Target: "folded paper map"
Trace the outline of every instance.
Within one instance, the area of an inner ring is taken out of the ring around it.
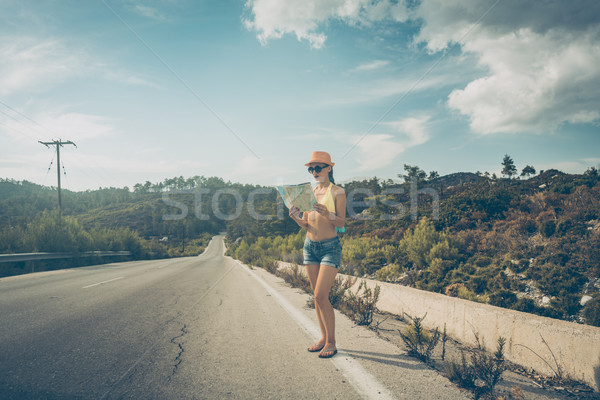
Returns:
[[[275,186],[289,209],[292,205],[298,207],[301,212],[311,211],[313,210],[313,206],[317,201],[312,188],[311,184],[309,182],[296,185]]]

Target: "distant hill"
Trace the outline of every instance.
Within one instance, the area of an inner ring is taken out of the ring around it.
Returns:
[[[429,181],[430,185],[437,185],[441,184],[447,187],[454,186],[458,186],[469,183],[478,183],[482,182],[486,180],[486,178],[477,174],[468,172],[459,172],[443,176]]]

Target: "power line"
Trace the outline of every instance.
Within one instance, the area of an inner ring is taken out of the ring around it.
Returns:
[[[22,131],[14,127],[9,126],[4,123],[0,123],[0,125],[4,126],[6,129],[17,132],[18,133],[31,139],[36,140],[31,134]],[[0,109],[0,114],[3,114],[10,118],[14,120],[18,123],[23,124],[23,122],[6,113],[1,110]],[[28,128],[27,124],[24,126]]]
[[[149,52],[150,51],[159,62],[170,71],[173,76],[198,100],[230,133],[241,143],[258,159],[260,158],[255,151],[225,122],[223,118],[212,109],[188,84],[147,42],[104,0],[101,1],[109,11],[143,44]]]
[[[15,116],[8,113],[0,109],[0,113],[15,121],[25,127],[34,131],[38,134],[42,134],[47,133],[54,134],[46,128],[31,118],[13,108],[4,102],[0,101],[0,105],[4,106],[4,107],[20,117],[21,119],[15,117]],[[35,139],[29,134],[21,131],[17,129],[6,126],[10,129],[20,133],[27,137]],[[22,121],[23,118],[28,121]],[[42,130],[38,129],[41,128]]]
[[[17,110],[4,102],[0,100],[0,105],[5,107],[6,109],[19,116],[19,118],[0,109],[0,113],[13,120],[29,130],[33,130],[35,134],[43,135],[48,134],[54,135],[55,134],[32,118]],[[110,183],[116,182],[116,179],[102,168],[88,159],[87,161],[88,167],[95,172],[102,181],[111,181]],[[34,137],[31,133],[10,126],[4,123],[0,122],[0,126],[4,126],[8,130],[16,132],[32,140],[38,141],[38,138]],[[93,180],[97,178],[89,177]]]
[[[21,135],[25,136],[30,139],[35,140],[37,139],[31,135],[13,127],[11,127],[7,125],[4,123],[0,122],[0,126],[2,126],[6,128],[7,130],[14,131],[21,134]]]
[[[5,103],[1,101],[0,100],[0,104],[17,114],[31,122],[43,129],[47,131],[49,129],[47,129],[43,126],[31,118],[24,114],[11,107]],[[8,117],[10,117],[18,122],[22,122],[11,116]],[[7,116],[9,114],[3,113]]]

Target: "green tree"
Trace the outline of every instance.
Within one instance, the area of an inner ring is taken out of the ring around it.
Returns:
[[[503,169],[502,170],[502,174],[506,176],[510,179],[511,177],[517,173],[517,170],[514,164],[514,162],[512,158],[507,154],[505,154],[505,155],[502,162]]]
[[[584,172],[582,182],[584,184],[591,188],[592,187],[596,185],[600,180],[600,176],[599,171],[596,167],[590,167],[589,169]]]
[[[30,241],[31,248],[35,251],[48,252],[78,252],[91,250],[92,238],[79,224],[76,219],[69,217],[60,217],[58,212],[44,212],[41,217],[28,224],[27,229],[27,237]]]
[[[591,177],[598,178],[599,176],[599,170],[595,167],[589,167],[584,173],[585,176],[589,176]]]
[[[529,165],[528,165],[523,168],[520,176],[527,178],[528,177],[531,175],[535,175],[536,171],[534,167]]]
[[[420,269],[426,267],[429,260],[427,259],[429,254],[432,249],[440,240],[440,233],[436,231],[432,221],[427,218],[423,218],[415,227],[414,229],[407,231],[403,239],[400,244],[401,248],[406,252],[408,259],[412,262],[414,266]]]
[[[413,180],[416,180],[417,184],[425,180],[426,180],[427,176],[426,172],[421,169],[417,166],[412,166],[404,163],[404,169],[406,172],[406,174],[398,174],[398,177],[403,178],[405,183],[409,183]]]
[[[439,178],[439,173],[436,171],[430,171],[428,178],[429,181],[431,181],[435,179]]]

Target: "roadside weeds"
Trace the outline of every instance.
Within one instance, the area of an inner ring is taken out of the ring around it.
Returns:
[[[579,382],[558,377],[548,377],[506,361],[503,356],[504,338],[499,338],[497,351],[492,355],[484,351],[483,341],[487,338],[479,338],[478,333],[474,332],[480,346],[474,348],[464,345],[446,336],[445,329],[441,333],[438,329],[430,331],[419,326],[420,334],[430,339],[419,344],[425,353],[416,352],[410,343],[417,344],[419,338],[414,336],[416,319],[418,324],[427,316],[406,318],[397,315],[379,312],[375,306],[379,295],[378,286],[373,290],[369,289],[361,282],[356,292],[349,290],[359,278],[347,278],[337,277],[330,294],[330,303],[358,325],[365,325],[383,339],[392,343],[401,350],[422,360],[427,365],[456,384],[459,377],[457,373],[469,371],[471,375],[466,385],[458,385],[471,391],[475,399],[513,400],[528,399],[538,400],[555,399],[600,399],[599,395],[588,386]],[[282,278],[291,286],[300,288],[311,296],[306,305],[314,309],[314,300],[310,285],[300,266],[293,264],[287,268],[278,268],[275,262],[268,271]],[[443,346],[436,346],[440,340]]]

